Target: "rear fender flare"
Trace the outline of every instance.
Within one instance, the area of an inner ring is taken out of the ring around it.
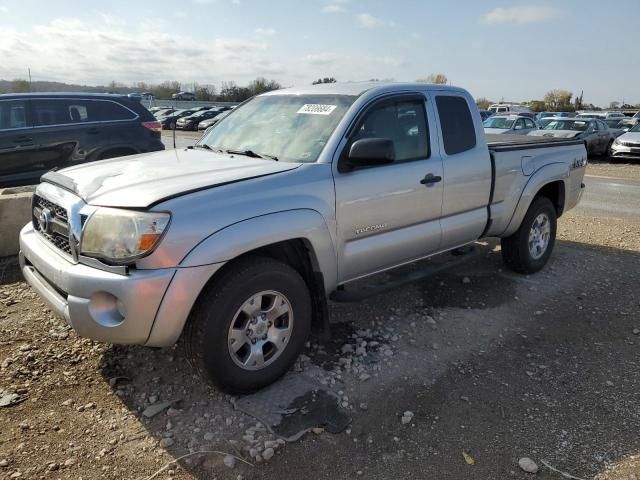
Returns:
[[[565,163],[553,163],[542,167],[531,176],[524,188],[514,212],[507,228],[500,236],[503,237],[508,237],[517,231],[521,224],[527,211],[533,200],[540,190],[546,185],[558,181],[563,181],[565,188],[565,192],[567,187],[566,182],[570,174],[569,166]]]

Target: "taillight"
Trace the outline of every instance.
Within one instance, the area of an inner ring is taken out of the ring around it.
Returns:
[[[162,131],[162,127],[161,122],[157,121],[145,121],[147,122],[142,122],[142,125],[146,128],[154,132],[161,133]]]

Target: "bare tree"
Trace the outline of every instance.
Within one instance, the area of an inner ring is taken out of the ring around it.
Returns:
[[[312,82],[312,85],[314,85],[326,83],[335,83],[337,82],[335,78],[333,77],[323,77],[325,78],[320,78]]]
[[[433,73],[428,76],[429,77],[417,79],[416,82],[422,83],[441,84],[447,84],[448,80],[447,76],[441,73]]]
[[[573,109],[574,107],[571,100],[573,95],[570,91],[558,89],[554,89],[546,93],[544,97],[545,104],[547,109],[553,111],[568,111]]]
[[[484,110],[488,109],[492,102],[490,102],[487,98],[483,97],[479,97],[481,98],[476,99],[476,105],[477,105],[479,109],[483,109]]]

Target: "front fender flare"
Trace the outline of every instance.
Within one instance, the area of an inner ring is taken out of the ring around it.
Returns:
[[[311,252],[314,269],[323,273],[325,281],[325,291],[329,292],[334,289],[337,281],[337,258],[333,240],[324,218],[319,212],[311,209],[297,209],[272,213],[247,219],[228,226],[214,233],[195,246],[180,262],[179,267],[193,267],[202,265],[227,262],[255,249],[280,242],[300,238],[306,242]]]
[[[569,177],[570,173],[569,165],[565,163],[555,163],[546,165],[538,170],[530,177],[524,188],[509,224],[506,229],[500,236],[507,237],[516,232],[520,226],[533,200],[539,191],[546,185],[561,180],[564,184],[566,192],[566,181]]]

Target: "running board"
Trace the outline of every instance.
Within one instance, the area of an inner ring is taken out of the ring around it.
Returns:
[[[330,300],[340,303],[357,303],[373,296],[379,295],[425,278],[467,262],[471,259],[480,255],[484,250],[475,245],[467,245],[442,254],[437,255],[428,259],[390,270],[372,277],[369,281],[365,280],[354,282],[345,286],[341,286],[329,296]],[[425,264],[421,268],[407,272],[406,270],[420,263]],[[382,281],[374,281],[380,275],[386,275],[386,279]]]

